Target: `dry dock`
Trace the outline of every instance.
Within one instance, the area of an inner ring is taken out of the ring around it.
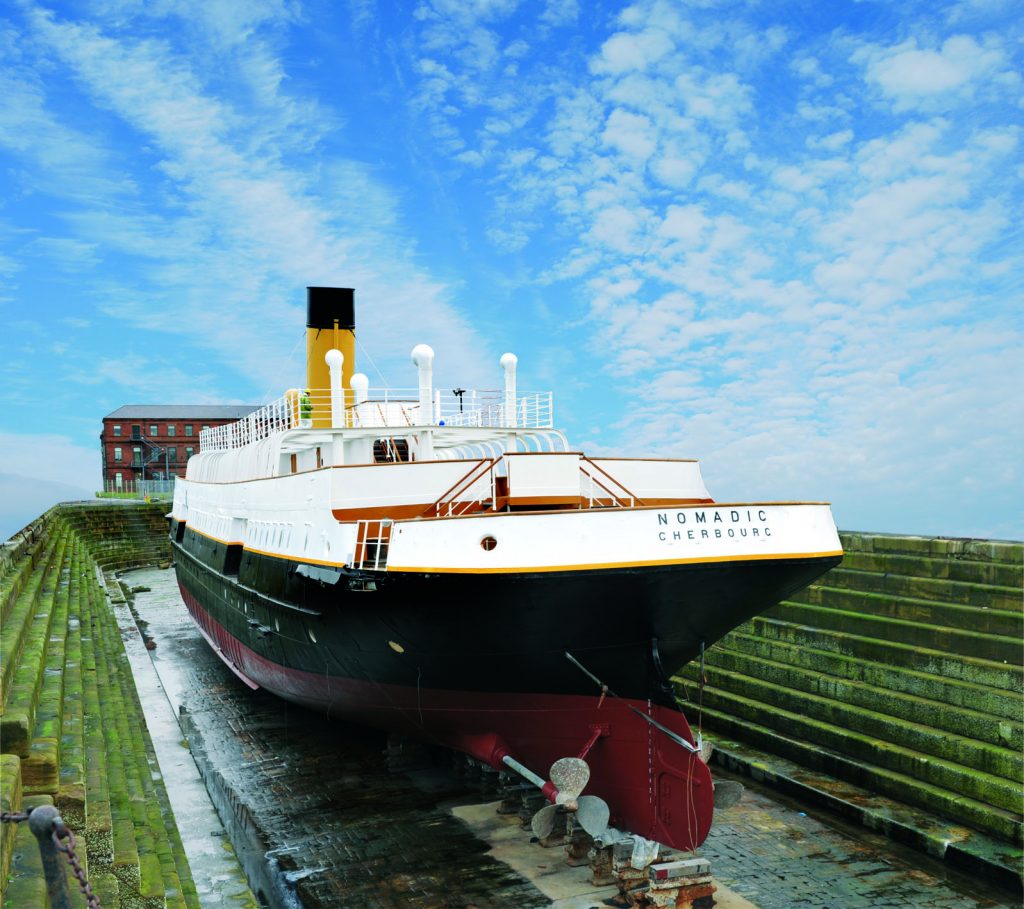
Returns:
[[[402,773],[387,769],[382,735],[324,719],[242,686],[206,646],[178,601],[172,571],[157,567],[168,558],[159,506],[58,508],[37,528],[4,549],[0,580],[3,628],[2,809],[52,798],[84,839],[89,873],[109,906],[266,906],[603,907],[616,891],[590,885],[587,868],[566,868],[563,848],[534,845],[515,819],[495,812],[495,779],[437,754]],[[1020,817],[1019,731],[1021,726],[1020,663],[1020,544],[975,544],[942,554],[935,540],[911,562],[901,538],[845,535],[846,546],[857,554],[797,603],[788,603],[735,633],[708,656],[704,727],[722,739],[721,759],[777,788],[751,781],[741,805],[720,814],[701,854],[710,859],[721,907],[970,907],[1019,905]],[[894,801],[875,780],[901,772],[871,758],[879,749],[906,756],[908,750],[932,763],[973,769],[982,783],[965,793],[920,774],[931,805]],[[38,906],[41,882],[21,830],[2,825],[3,906]],[[202,813],[187,772],[194,756],[234,847],[214,816]],[[215,868],[190,862],[188,842],[198,830],[229,862]],[[884,620],[923,625],[931,645],[901,641]],[[936,812],[950,802],[968,806],[972,827]],[[911,850],[844,820],[835,810],[916,846]],[[254,896],[228,871],[235,852],[248,873]],[[880,715],[917,744],[880,736]],[[921,746],[947,738],[957,743],[956,753],[933,754]],[[926,656],[905,667],[892,658],[900,646]],[[152,568],[114,583],[114,572],[148,563]],[[946,587],[905,579],[927,571]],[[997,649],[1016,635],[1016,658]],[[134,615],[122,590],[148,586],[134,596]],[[860,777],[842,779],[842,756]],[[105,569],[110,598],[98,582]]]

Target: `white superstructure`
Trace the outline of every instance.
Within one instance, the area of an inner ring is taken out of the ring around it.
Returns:
[[[433,350],[422,344],[412,352],[420,380],[417,389],[369,391],[364,375],[354,374],[348,388],[341,388],[340,352],[328,351],[336,387],[326,390],[294,390],[236,423],[207,430],[201,436],[202,451],[189,461],[186,479],[176,484],[173,517],[217,541],[260,553],[321,565],[394,571],[549,571],[590,565],[609,567],[816,554],[840,548],[827,504],[714,504],[695,460],[596,458],[571,450],[564,434],[553,427],[551,392],[517,394],[514,355],[504,354],[505,390],[442,394],[431,387]],[[330,414],[329,425],[314,427],[306,415],[316,406]]]

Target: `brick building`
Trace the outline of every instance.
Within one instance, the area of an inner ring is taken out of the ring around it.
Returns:
[[[199,450],[199,434],[203,429],[235,421],[255,410],[256,406],[238,405],[124,405],[103,418],[103,429],[100,435],[103,483],[105,489],[132,489],[137,480],[158,480],[185,474],[187,459]]]

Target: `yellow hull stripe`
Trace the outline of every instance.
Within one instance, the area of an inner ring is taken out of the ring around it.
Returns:
[[[316,559],[303,556],[302,557],[266,551],[246,546],[241,541],[237,542],[226,541],[187,525],[189,530],[208,539],[223,545],[241,545],[244,551],[258,554],[269,557],[331,567],[348,567],[346,563]]]
[[[523,566],[490,568],[472,567],[428,567],[387,565],[387,571],[397,573],[457,573],[480,574],[517,573],[537,573],[563,571],[572,571],[680,565],[729,562],[827,558],[844,555],[842,550],[824,552],[751,554],[701,557],[685,559],[648,560],[621,562],[590,563],[544,566]]]

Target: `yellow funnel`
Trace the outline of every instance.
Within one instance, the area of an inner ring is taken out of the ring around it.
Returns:
[[[354,290],[350,288],[307,287],[306,387],[311,395],[313,427],[331,427],[330,376],[324,355],[332,348],[340,350],[344,356],[342,379],[346,403],[351,399],[350,382],[355,368],[354,357],[355,345]]]

